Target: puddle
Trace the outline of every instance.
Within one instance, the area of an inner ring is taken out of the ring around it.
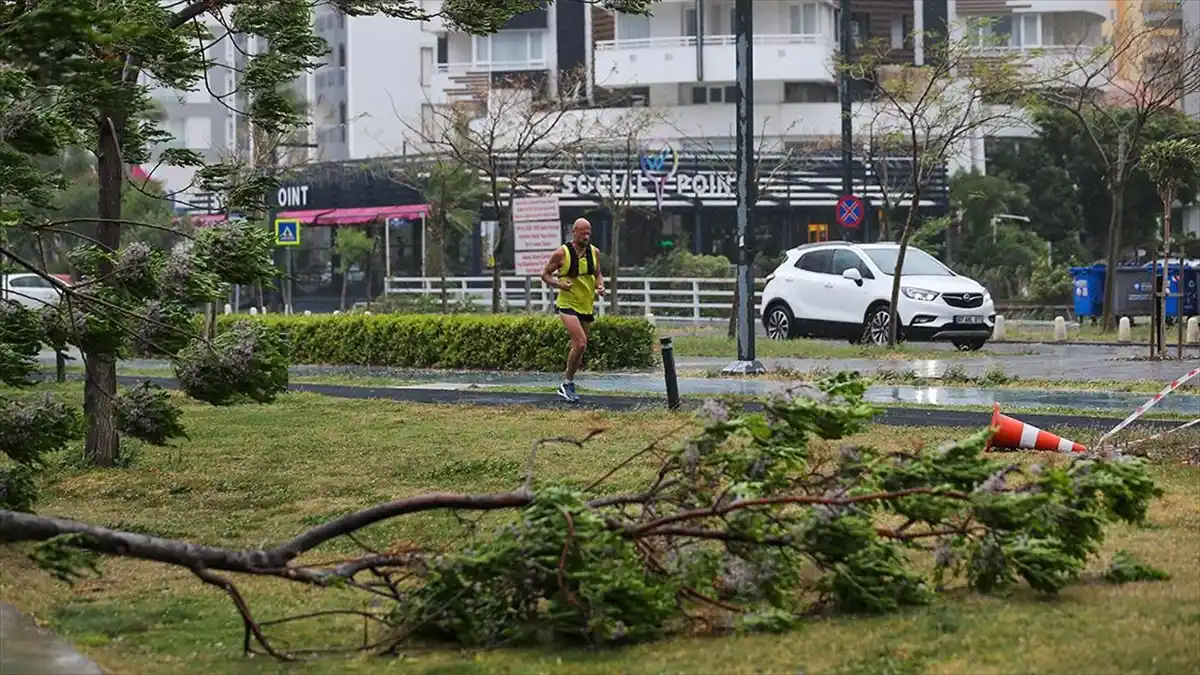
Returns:
[[[1031,390],[1006,388],[991,389],[908,385],[873,385],[868,388],[865,397],[871,403],[901,403],[954,406],[988,406],[998,402],[1003,409],[1056,407],[1121,412],[1130,412],[1150,398],[1149,394],[1120,392]],[[482,387],[522,387],[553,389],[559,382],[558,377],[492,373],[405,373],[401,376],[409,382],[418,381],[424,384],[408,384],[403,388],[463,388],[472,384]],[[757,396],[783,391],[793,384],[788,382],[745,379],[679,378],[679,394],[696,396],[730,394]],[[625,374],[589,375],[579,377],[578,386],[596,392],[648,393],[665,395],[665,386],[660,376]],[[1164,412],[1200,414],[1200,395],[1176,393],[1160,401],[1155,408],[1155,412]]]

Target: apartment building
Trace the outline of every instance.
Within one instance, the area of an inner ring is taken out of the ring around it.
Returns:
[[[260,39],[231,33],[209,16],[206,28],[213,37],[205,47],[205,53],[211,63],[204,76],[191,90],[183,91],[158,85],[144,72],[141,81],[150,87],[150,94],[163,117],[160,125],[172,138],[152,148],[150,161],[137,170],[138,175],[146,175],[162,183],[177,214],[190,216],[195,222],[208,223],[224,218],[224,207],[217,196],[199,190],[194,184],[195,168],[169,166],[159,162],[164,150],[175,148],[185,148],[199,152],[206,162],[213,163],[234,160],[249,163],[255,161],[255,138],[243,113],[250,105],[247,94],[239,89],[239,78],[248,57],[267,47]],[[309,128],[296,130],[276,151],[275,159],[283,166],[301,164],[311,160]],[[305,75],[296,79],[294,98],[305,107],[312,98],[311,77]]]

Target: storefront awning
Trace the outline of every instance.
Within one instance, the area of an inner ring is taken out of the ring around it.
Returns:
[[[401,206],[362,207],[292,211],[283,211],[276,214],[276,220],[298,220],[302,223],[315,226],[328,225],[349,225],[366,223],[394,218],[409,219],[418,219],[428,212],[427,203]]]

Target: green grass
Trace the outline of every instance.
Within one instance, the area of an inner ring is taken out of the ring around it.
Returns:
[[[932,607],[883,617],[814,620],[790,634],[741,637],[682,637],[639,647],[599,651],[501,650],[477,654],[434,651],[399,659],[326,660],[290,666],[240,655],[241,628],[227,597],[179,569],[113,558],[104,564],[104,577],[68,588],[33,567],[16,549],[0,549],[0,595],[57,631],[112,673],[469,673],[724,672],[893,673],[1019,673],[1197,672],[1200,667],[1200,565],[1200,469],[1180,462],[1194,458],[1200,435],[1184,434],[1159,450],[1155,473],[1169,493],[1152,507],[1150,528],[1117,527],[1088,577],[1095,580],[1112,554],[1122,548],[1174,575],[1172,581],[1112,586],[1098,581],[1081,584],[1051,602],[1021,591],[1006,599],[951,593]],[[174,449],[145,448],[130,469],[80,470],[67,456],[55,458],[41,511],[115,527],[233,547],[267,546],[330,518],[379,501],[431,490],[492,490],[517,486],[532,438],[603,428],[607,431],[583,449],[549,446],[539,453],[537,471],[542,480],[587,481],[687,418],[663,413],[609,414],[551,409],[426,406],[292,394],[275,405],[218,409],[188,403],[186,421],[192,438]],[[276,580],[238,579],[259,620],[344,605],[340,591],[307,589]],[[454,542],[462,527],[449,515],[421,515],[374,526],[362,536],[372,547],[412,540],[434,545]],[[933,444],[968,433],[962,429],[877,427],[854,441],[900,449]],[[303,623],[283,632],[295,646],[353,642],[362,625],[325,619]],[[1095,439],[1095,430],[1054,429],[1083,443]],[[325,560],[353,549],[343,544],[317,554]],[[78,396],[78,383],[50,387]],[[840,443],[821,443],[817,453],[833,452]],[[648,475],[652,467],[638,467],[635,477]],[[626,490],[633,482],[620,481],[612,489]]]

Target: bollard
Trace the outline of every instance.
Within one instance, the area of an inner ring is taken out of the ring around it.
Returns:
[[[1066,326],[1064,317],[1060,316],[1056,316],[1054,320],[1054,341],[1059,342],[1065,341],[1067,336]]]
[[[264,315],[268,314],[268,308],[264,306],[260,310],[260,314]]]
[[[653,313],[649,313],[645,315],[645,319],[649,322],[652,327],[656,327],[656,319]]]
[[[1003,315],[997,315],[995,321],[992,337],[992,341],[1002,341],[1006,339],[1006,333],[1005,320]]]
[[[680,404],[678,386],[673,348],[673,341],[671,337],[661,337],[660,341],[666,387],[668,408],[672,410],[678,408]]]
[[[303,314],[305,316],[311,316],[312,314],[313,313],[309,310],[305,310]]]
[[[228,303],[226,303],[223,307],[223,313],[227,315],[231,314],[232,312],[232,305]]]
[[[1129,317],[1120,317],[1118,325],[1118,334],[1117,338],[1118,342],[1122,342],[1126,343],[1131,342],[1131,323]]]
[[[332,313],[336,316],[341,314],[340,310],[336,310]]]
[[[1187,320],[1186,337],[1186,342],[1190,344],[1195,344],[1200,343],[1200,318],[1196,317],[1192,317]]]
[[[249,310],[250,317],[251,316],[257,316],[258,312],[257,308],[253,307],[252,306]]]
[[[369,311],[364,311],[364,316],[370,316],[373,314]]]

